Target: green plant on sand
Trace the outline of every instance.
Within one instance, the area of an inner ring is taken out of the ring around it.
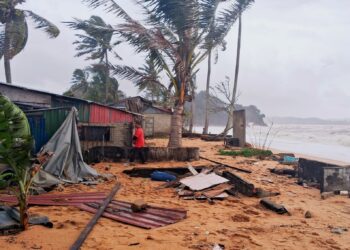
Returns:
[[[226,150],[220,149],[219,152],[220,155],[231,156],[236,156],[251,157],[255,157],[253,156],[260,157],[267,157],[272,155],[273,153],[269,150],[265,150],[253,148],[244,148],[236,151],[232,150]]]
[[[32,182],[33,178],[40,168],[40,165],[31,165],[30,153],[33,145],[28,121],[23,111],[14,104],[6,97],[0,94],[0,163],[8,165],[12,168],[13,172],[11,176],[12,181],[17,184],[14,190],[20,207],[20,223],[23,230],[27,230],[29,218],[27,210],[28,210],[27,198]]]

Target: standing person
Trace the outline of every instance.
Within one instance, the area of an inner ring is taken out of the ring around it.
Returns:
[[[144,132],[140,123],[136,123],[135,126],[135,131],[133,137],[133,147],[130,158],[130,162],[134,162],[135,158],[136,157],[140,158],[140,159],[143,164],[146,163],[145,151],[144,150],[145,141],[144,136]]]

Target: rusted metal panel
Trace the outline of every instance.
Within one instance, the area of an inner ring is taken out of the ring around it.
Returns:
[[[114,108],[101,105],[97,104],[90,104],[90,117],[89,121],[90,123],[101,124],[109,124],[127,122],[132,122],[133,120],[133,115],[126,112],[121,111]]]
[[[143,228],[150,229],[164,226],[178,222],[186,218],[187,214],[187,211],[182,209],[164,208],[155,206],[148,206],[145,211],[134,213],[131,208],[132,203],[116,200],[112,200],[103,214],[103,217],[109,218],[116,221]],[[30,196],[28,203],[31,205],[44,205],[67,206],[74,206],[82,210],[92,213],[96,213],[106,196],[106,194],[102,192],[98,192],[96,193],[84,193],[62,194],[53,194],[34,196]],[[13,196],[8,196],[6,197],[0,197],[0,201],[12,204],[17,204],[17,199]]]

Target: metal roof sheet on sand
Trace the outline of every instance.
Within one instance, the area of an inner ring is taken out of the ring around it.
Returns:
[[[164,226],[178,222],[187,217],[187,211],[182,209],[163,208],[154,206],[148,206],[144,211],[135,213],[131,209],[131,203],[117,200],[113,200],[108,206],[102,216],[116,221],[143,228],[150,229]],[[33,205],[44,205],[69,206],[74,206],[82,210],[92,213],[96,213],[106,196],[106,194],[102,192],[96,192],[94,193],[83,193],[61,194],[47,194],[35,196],[30,196],[28,204]],[[13,204],[17,204],[17,199],[13,196],[8,196],[6,197],[0,197],[0,201]]]
[[[201,173],[194,176],[187,177],[183,179],[180,180],[180,183],[184,184],[184,185],[189,187],[191,190],[198,191],[214,186],[220,184],[228,182],[229,180],[220,176],[219,176],[214,173],[208,174]]]

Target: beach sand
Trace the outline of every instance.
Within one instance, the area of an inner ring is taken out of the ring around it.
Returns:
[[[143,199],[150,204],[172,208],[185,208],[188,212],[186,219],[175,224],[152,230],[141,229],[104,218],[100,219],[81,249],[181,249],[212,249],[215,243],[224,245],[226,249],[350,249],[350,231],[339,235],[330,232],[332,227],[350,228],[350,198],[338,196],[321,201],[319,190],[314,188],[305,188],[296,184],[296,179],[271,174],[268,169],[276,167],[285,167],[273,161],[263,161],[252,158],[231,157],[217,155],[218,149],[222,148],[222,142],[205,142],[198,139],[183,139],[184,146],[198,146],[203,156],[242,168],[252,170],[251,174],[236,172],[241,177],[266,190],[282,193],[270,199],[276,202],[284,204],[292,215],[279,215],[261,206],[258,198],[238,197],[230,197],[223,201],[217,201],[214,205],[210,205],[206,202],[194,201],[186,201],[179,198],[174,189],[154,189],[162,183],[140,178],[131,178],[121,172],[132,167],[125,167],[123,163],[100,163],[94,166],[100,173],[111,173],[117,176],[123,187],[114,198],[126,201],[133,201],[139,199]],[[31,226],[29,230],[18,235],[0,237],[0,243],[1,249],[69,249],[80,233],[93,215],[72,207],[63,207],[53,206],[43,207],[35,206],[30,208],[30,213],[38,213],[49,216],[54,224],[54,229],[48,229],[41,226]],[[94,186],[74,185],[65,187],[63,193],[78,192],[85,192],[108,191],[116,184],[115,180]],[[186,166],[181,162],[157,162],[144,165],[135,164],[139,167],[151,167]],[[167,139],[155,139],[147,142],[159,146],[166,146]],[[209,163],[202,160],[190,163],[195,166]],[[307,210],[311,212],[313,218],[307,219],[303,216]],[[108,171],[105,166],[112,166]]]

